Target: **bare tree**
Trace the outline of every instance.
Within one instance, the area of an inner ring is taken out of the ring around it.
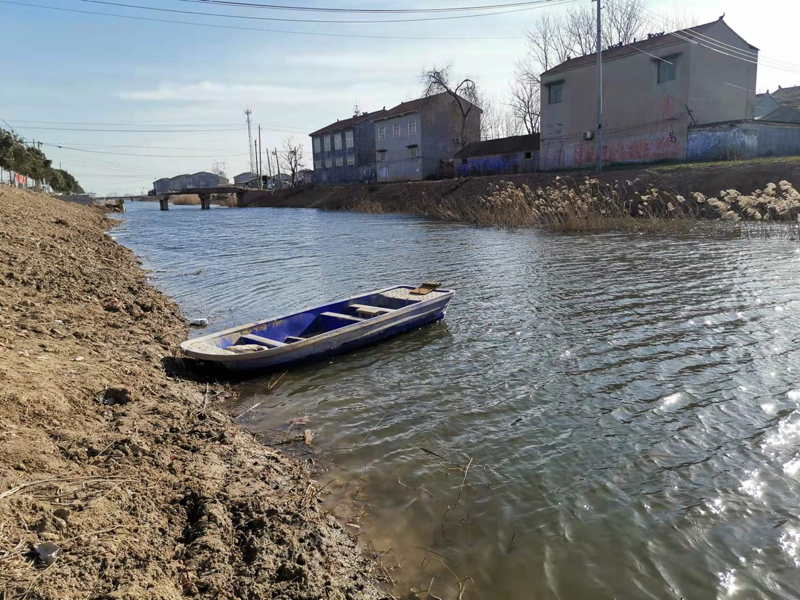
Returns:
[[[518,64],[515,70],[515,75],[510,87],[509,93],[510,97],[509,107],[514,119],[519,125],[519,129],[524,130],[528,135],[539,131],[540,127],[540,79],[531,66],[530,60]]]
[[[284,171],[290,175],[292,187],[296,185],[298,178],[298,172],[305,167],[303,152],[303,145],[294,143],[293,137],[290,136],[284,140],[283,145],[284,151],[280,157],[280,164]]]
[[[545,13],[540,15],[531,29],[526,32],[528,51],[525,72],[526,77],[533,76],[537,78],[539,74],[571,58],[587,55],[596,51],[596,19],[593,9],[587,4],[580,8],[569,10],[563,17],[555,16]],[[639,0],[620,0],[606,4],[604,14],[603,47],[632,43],[637,40],[645,39],[648,31],[648,19]]]
[[[468,120],[471,114],[481,109],[481,98],[476,83],[471,78],[466,78],[457,83],[451,82],[452,76],[450,64],[440,68],[434,67],[429,70],[424,70],[419,79],[424,87],[423,96],[428,97],[444,92],[452,97],[460,116],[460,125],[455,134],[456,141],[462,149],[469,143],[474,140],[470,139],[468,128]]]

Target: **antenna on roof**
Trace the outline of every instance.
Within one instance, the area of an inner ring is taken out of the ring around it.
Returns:
[[[358,100],[356,100],[354,106],[353,112],[353,116],[356,117],[360,115],[360,109],[359,105]]]

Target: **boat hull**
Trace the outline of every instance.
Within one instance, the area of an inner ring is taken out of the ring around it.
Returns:
[[[258,328],[259,323],[186,342],[182,346],[184,353],[193,358],[220,363],[231,371],[267,371],[322,359],[347,352],[382,341],[402,333],[443,320],[454,292],[448,291],[430,300],[421,300],[417,303],[378,317],[365,320],[300,342],[288,344],[261,352],[246,354],[222,354],[197,351],[197,343],[207,339],[211,340]],[[274,323],[287,318],[283,317],[269,321]]]

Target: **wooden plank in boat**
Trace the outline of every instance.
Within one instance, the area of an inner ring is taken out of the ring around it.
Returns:
[[[417,288],[413,290],[411,290],[410,294],[421,295],[426,295],[435,290],[441,286],[441,282],[425,282]]]

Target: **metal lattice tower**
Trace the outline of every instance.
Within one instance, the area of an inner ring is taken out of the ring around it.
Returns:
[[[255,157],[251,126],[251,120],[252,110],[246,109],[245,111],[247,124],[248,134],[248,141],[250,161],[250,172],[255,174]]]

